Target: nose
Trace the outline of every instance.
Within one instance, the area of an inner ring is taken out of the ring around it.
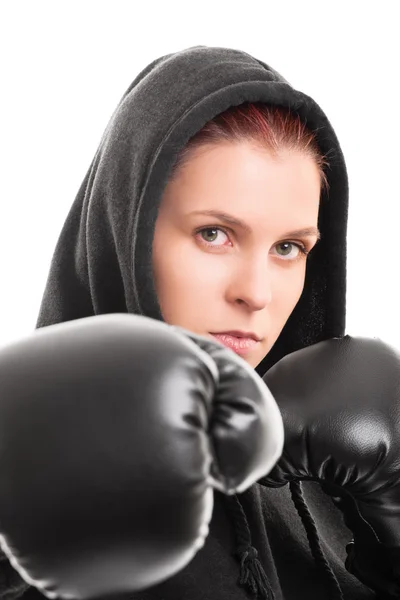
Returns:
[[[242,269],[234,274],[230,288],[230,300],[245,304],[255,311],[259,311],[266,308],[272,301],[272,279],[268,264],[268,260],[266,261],[264,256],[262,260],[247,262]]]

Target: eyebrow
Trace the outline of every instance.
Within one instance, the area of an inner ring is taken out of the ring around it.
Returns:
[[[243,221],[225,212],[221,212],[216,210],[211,209],[209,210],[194,211],[188,214],[193,215],[201,215],[212,216],[227,224],[236,226],[249,233],[252,231],[249,225]],[[321,237],[320,232],[318,228],[311,226],[289,232],[283,235],[289,237],[293,236],[308,237],[316,236],[318,241]]]

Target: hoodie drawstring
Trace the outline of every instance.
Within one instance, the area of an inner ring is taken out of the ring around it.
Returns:
[[[275,596],[267,576],[258,557],[258,553],[252,544],[251,534],[246,515],[237,495],[224,497],[226,506],[233,522],[236,539],[236,549],[234,554],[240,563],[240,576],[238,581],[239,585],[251,592],[254,597],[267,600],[275,600]],[[323,552],[315,523],[304,499],[300,482],[290,482],[289,486],[293,502],[304,526],[312,555],[316,564],[321,571],[327,583],[330,600],[345,600],[338,581]]]
[[[329,596],[332,600],[343,600],[344,598],[338,581],[324,554],[319,538],[315,523],[304,499],[301,487],[301,482],[289,482],[289,484],[292,500],[300,517],[307,535],[310,549],[316,564],[320,569],[328,584]]]
[[[276,599],[267,576],[258,557],[258,553],[252,544],[251,533],[245,513],[237,495],[223,497],[233,522],[236,539],[236,549],[234,554],[240,563],[240,576],[238,581],[239,585],[251,592],[254,597],[267,600],[274,600]]]

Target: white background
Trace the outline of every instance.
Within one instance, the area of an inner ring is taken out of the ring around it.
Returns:
[[[141,2],[116,0],[98,1],[41,2],[37,0],[0,3],[1,101],[0,276],[0,345],[33,331],[58,235],[110,117],[120,97],[141,69],[158,56],[196,45],[223,46],[244,50],[274,67],[297,88],[312,96],[323,108],[336,131],[346,157],[350,181],[350,214],[348,240],[348,301],[347,334],[378,336],[400,347],[399,288],[400,257],[399,238],[400,195],[399,189],[400,153],[399,64],[400,58],[399,1],[372,2],[349,0],[325,3],[321,1],[242,1],[185,2],[161,1]]]

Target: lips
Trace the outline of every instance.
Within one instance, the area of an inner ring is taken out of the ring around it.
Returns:
[[[225,346],[231,349],[238,354],[246,354],[257,346],[259,342],[252,338],[240,337],[225,333],[220,334],[211,334],[214,338]]]
[[[240,338],[246,338],[253,339],[256,341],[261,341],[261,337],[260,339],[255,333],[248,331],[232,330],[228,330],[230,331],[227,331],[212,333],[212,335],[227,335]]]

